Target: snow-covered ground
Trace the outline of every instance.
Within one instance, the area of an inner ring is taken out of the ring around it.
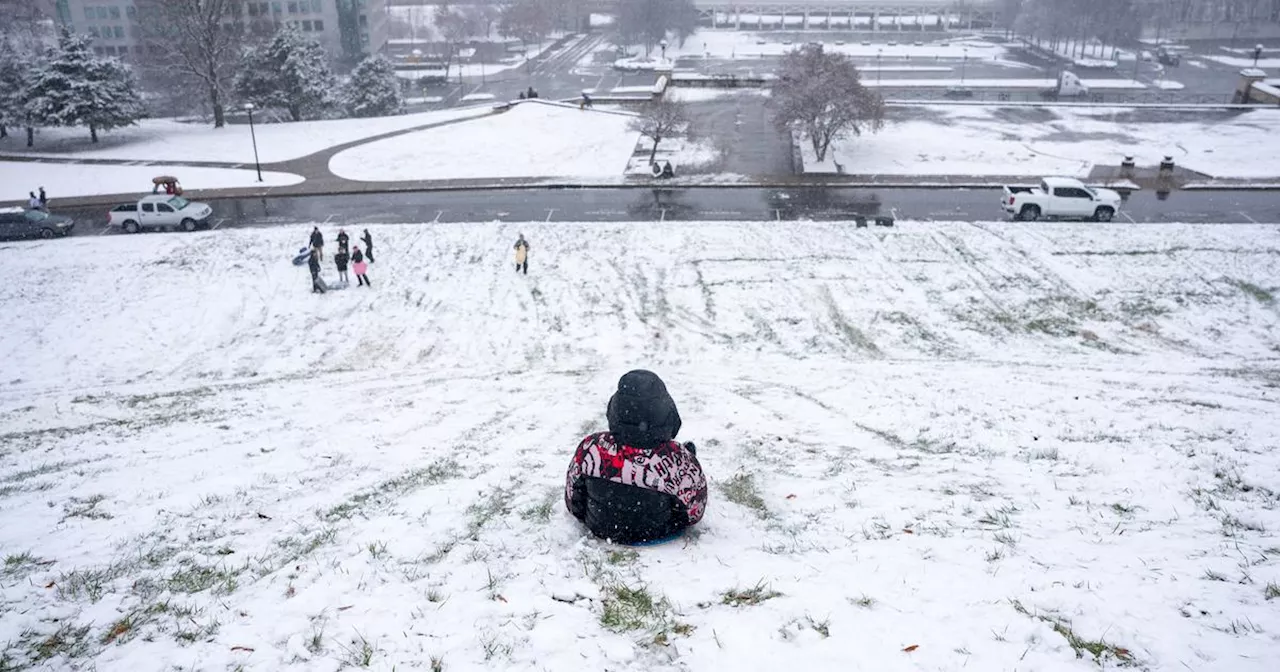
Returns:
[[[217,130],[211,124],[183,123],[167,119],[141,120],[138,125],[101,134],[99,144],[92,144],[83,128],[40,128],[33,148],[25,148],[25,135],[18,133],[0,141],[0,152],[37,156],[158,161],[212,161],[253,163],[255,154],[248,124],[233,124]],[[403,129],[489,113],[489,107],[451,109],[385,117],[256,124],[255,129],[260,160],[265,163],[289,160],[321,151],[329,147]]]
[[[1154,84],[1158,89],[1171,91],[1176,90],[1184,90],[1185,86],[1183,83],[1170,80],[1157,80]]]
[[[311,226],[6,244],[0,272],[0,313],[13,316],[0,340],[0,516],[0,657],[8,669],[174,670],[501,669],[524,670],[1094,670],[1131,662],[1139,669],[1272,672],[1280,624],[1280,452],[1277,291],[1280,233],[1275,226],[920,224],[857,231],[849,223],[376,225],[372,287],[311,296],[306,271],[286,262]],[[590,539],[561,502],[566,461],[582,434],[604,427],[604,405],[620,373],[648,367],[665,377],[713,487],[707,518],[680,542],[635,550]],[[518,231],[533,242],[529,276],[511,273],[511,247]]]
[[[258,176],[251,163],[248,169],[203,168],[174,165],[126,166],[0,161],[0,201],[26,200],[29,193],[44,185],[51,198],[136,193],[150,193],[152,189],[152,178],[161,175],[176,175],[190,196],[197,197],[200,190],[206,189],[263,186],[281,186],[301,183],[305,178],[294,174],[266,171],[262,173],[263,182],[257,182]]]
[[[722,154],[713,141],[705,138],[677,138],[665,138],[659,145],[653,162],[660,166],[668,162],[672,164],[674,172],[679,176],[693,174],[714,172]],[[652,145],[651,139],[641,137],[625,172],[630,175],[652,176],[653,166],[649,161]]]
[[[1057,81],[1051,78],[1014,79],[1010,78],[962,78],[957,77],[945,79],[892,79],[874,76],[874,71],[862,75],[863,84],[870,87],[895,88],[933,88],[962,87],[994,89],[1038,90],[1055,88]],[[1080,79],[1082,83],[1091,89],[1100,90],[1125,89],[1145,89],[1146,85],[1141,82],[1130,79]]]
[[[1133,111],[1107,108],[1060,108],[1023,113],[1009,108],[974,106],[929,106],[927,120],[917,119],[889,123],[880,133],[836,142],[823,165],[815,162],[810,144],[802,142],[807,172],[835,172],[834,160],[844,165],[846,173],[869,175],[1055,175],[1086,176],[1094,165],[1119,165],[1124,156],[1134,156],[1140,165],[1157,165],[1164,156],[1173,156],[1178,165],[1219,178],[1272,178],[1280,176],[1280,155],[1257,148],[1271,145],[1280,132],[1280,110],[1254,110],[1211,121],[1197,120],[1198,113],[1187,113],[1187,121],[1152,122],[1148,119],[1129,119]]]
[[[579,110],[575,105],[537,102],[514,105],[508,112],[445,127],[417,132],[361,145],[336,154],[328,166],[334,174],[347,179],[362,181],[391,181],[483,178],[550,177],[614,177],[622,175],[638,135],[627,128],[631,115]]]
[[[1253,57],[1240,57],[1213,55],[1203,55],[1201,58],[1221,64],[1238,68],[1251,68],[1256,66]],[[1266,69],[1280,69],[1280,58],[1265,56],[1257,61],[1256,67]]]
[[[821,42],[827,51],[837,52],[860,58],[909,59],[949,59],[962,60],[967,56],[970,61],[990,61],[1004,58],[1007,52],[1003,46],[978,39],[931,41],[916,45],[911,35],[899,36],[890,35],[878,39],[903,40],[892,44],[884,42],[853,42],[841,43],[824,39],[822,35],[815,35],[811,41]],[[780,56],[800,47],[804,42],[788,42],[773,34],[736,31],[704,31],[692,35],[683,46],[674,43],[666,49],[668,57],[675,58],[679,56],[722,58],[751,58],[763,56]]]

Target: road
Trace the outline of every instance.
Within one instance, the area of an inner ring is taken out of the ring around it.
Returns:
[[[998,206],[998,190],[873,189],[825,188],[771,189],[747,188],[643,189],[597,189],[541,190],[536,189],[343,195],[214,201],[213,228],[296,225],[300,223],[326,222],[335,224],[504,221],[541,222],[844,220],[856,216],[890,215],[900,219],[927,220],[988,221],[1004,217]],[[1231,191],[1176,191],[1162,201],[1153,191],[1133,192],[1116,222],[1149,223],[1176,222],[1238,224],[1257,223],[1280,223],[1280,200],[1271,192]],[[97,207],[59,212],[77,218],[74,235],[120,234],[120,229],[105,226],[105,208]]]

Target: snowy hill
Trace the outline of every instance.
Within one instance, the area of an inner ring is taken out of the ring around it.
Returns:
[[[1280,234],[1274,226],[920,224],[858,231],[848,224],[571,224],[376,226],[372,287],[312,296],[306,271],[287,263],[311,226],[1,244],[0,309],[8,318],[0,345],[0,550],[0,668],[336,670],[343,665],[457,670],[996,669],[1085,670],[1128,663],[1151,669],[1271,670],[1280,631],[1280,456],[1277,286]],[[592,540],[563,510],[563,473],[577,440],[604,425],[604,405],[619,375],[640,366],[665,377],[713,485],[707,518],[681,542],[636,550]],[[520,231],[533,243],[528,277],[513,274],[511,245]]]

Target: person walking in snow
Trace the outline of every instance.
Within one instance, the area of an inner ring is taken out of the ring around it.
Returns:
[[[349,283],[347,272],[348,264],[350,257],[345,247],[340,244],[339,251],[335,254],[334,261],[337,269],[339,282],[345,285]]]
[[[308,264],[312,279],[312,292],[321,294],[325,293],[326,289],[320,278],[320,270],[321,268],[319,252],[313,248],[308,259]]]
[[[345,230],[340,228],[337,238],[338,247],[340,253],[344,253],[349,255],[349,236],[345,232]]]
[[[583,91],[581,95],[580,109],[593,109],[593,105],[592,101],[587,92]]]
[[[528,264],[527,260],[529,249],[529,245],[521,232],[514,246],[515,252],[515,266],[518,273],[522,272],[527,276]]]
[[[589,435],[579,443],[567,471],[564,498],[569,512],[583,523],[594,536],[625,544],[645,543],[670,537],[701,521],[708,502],[707,482],[692,442],[679,443],[674,440],[681,427],[681,417],[661,378],[647,370],[633,370],[622,376],[606,410],[609,431]]]
[[[365,261],[365,257],[361,252],[360,247],[354,247],[351,258],[353,271],[357,277],[358,281],[358,286],[367,286],[371,287],[371,283],[367,277],[367,264]]]
[[[324,241],[323,236],[317,227],[313,227],[313,231],[310,235],[309,241],[310,245],[322,259],[323,255],[323,249]]]
[[[29,209],[34,210],[40,210],[41,208],[39,199],[34,192],[29,192],[29,198],[28,205]]]
[[[365,246],[364,256],[366,257],[369,263],[374,263],[373,250],[373,243],[371,235],[365,228],[361,240]]]
[[[47,207],[48,199],[45,190],[42,185],[38,190],[38,196],[40,205],[40,209],[47,212],[48,208]]]

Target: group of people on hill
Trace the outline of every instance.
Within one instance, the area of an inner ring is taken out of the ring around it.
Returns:
[[[36,210],[48,212],[48,199],[44,187],[40,186],[38,190],[38,194],[35,192],[29,192],[28,208],[31,210]]]
[[[364,229],[361,239],[365,247],[363,253],[360,247],[349,247],[350,239],[344,229],[339,229],[337,236],[338,251],[332,257],[337,270],[339,283],[344,287],[349,284],[348,266],[357,277],[358,285],[372,287],[367,275],[368,264],[373,262],[373,239],[368,230]],[[307,263],[312,277],[312,292],[322,294],[329,289],[320,277],[321,266],[323,258],[324,238],[317,225],[310,234]]]

